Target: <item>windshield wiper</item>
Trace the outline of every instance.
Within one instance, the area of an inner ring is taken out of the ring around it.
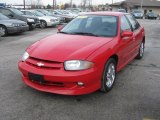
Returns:
[[[71,33],[65,32],[61,32],[63,31],[57,33],[69,34]]]
[[[79,32],[75,32],[70,34],[84,35],[93,36],[98,37],[100,36],[92,33]]]

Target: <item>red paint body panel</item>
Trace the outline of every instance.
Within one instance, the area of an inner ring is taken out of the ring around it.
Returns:
[[[30,55],[30,58],[23,62],[20,60],[18,64],[19,69],[22,73],[22,78],[25,83],[29,86],[38,90],[52,93],[68,95],[76,95],[87,94],[95,91],[101,88],[101,80],[105,64],[110,57],[114,55],[118,56],[117,72],[123,68],[127,64],[136,57],[138,53],[139,47],[144,37],[144,28],[140,27],[138,30],[134,31],[133,36],[136,39],[122,40],[120,33],[120,18],[118,24],[118,32],[116,37],[99,37],[87,36],[75,35],[57,34],[46,38],[34,44],[27,49],[27,51]],[[64,71],[64,62],[67,60],[85,60],[93,62],[94,64],[93,68],[85,70],[77,71]],[[32,73],[36,74],[43,75],[46,81],[45,85],[31,81],[28,77],[28,73]],[[120,17],[126,13],[109,12],[102,12],[96,13],[97,12],[89,14],[102,15],[111,15]],[[39,67],[36,65],[39,61],[46,65],[43,67]],[[76,82],[83,82],[85,86],[78,86]]]
[[[46,38],[37,43],[37,45],[33,47],[31,47],[28,51],[33,57],[46,60],[63,62],[67,60],[75,59],[86,60],[84,59],[93,52],[100,47],[113,39],[114,38],[108,38],[102,37],[97,40],[97,37],[88,36],[72,35],[58,34]]]

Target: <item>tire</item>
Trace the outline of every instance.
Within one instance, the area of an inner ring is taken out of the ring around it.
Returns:
[[[7,28],[5,26],[1,25],[0,24],[1,35],[2,37],[7,35],[8,33]]]
[[[145,45],[143,41],[140,46],[138,56],[137,54],[136,59],[142,59],[144,55],[144,51]]]
[[[115,60],[116,59],[110,58],[105,65],[103,74],[101,83],[101,87],[100,91],[105,93],[109,92],[112,88],[115,82],[116,76],[116,66],[117,64]]]
[[[40,21],[40,27],[42,28],[46,28],[47,26],[47,25],[46,21]]]
[[[29,29],[30,31],[34,29],[35,28],[31,25],[29,25]]]

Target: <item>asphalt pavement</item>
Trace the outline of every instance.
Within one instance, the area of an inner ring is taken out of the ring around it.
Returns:
[[[141,24],[145,27],[146,33],[146,45],[144,57],[142,60],[134,60],[122,70],[122,71],[118,73],[117,80],[115,85],[111,92],[105,94],[98,91],[94,93],[88,95],[76,96],[66,96],[40,92],[29,87],[24,84],[21,79],[21,75],[17,67],[17,62],[21,57],[27,47],[36,41],[43,38],[56,33],[57,32],[56,28],[38,29],[20,34],[16,35],[12,35],[5,37],[0,38],[0,120],[160,120],[160,20],[139,20]]]

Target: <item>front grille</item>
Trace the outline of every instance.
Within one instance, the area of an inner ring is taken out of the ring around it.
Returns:
[[[27,23],[23,23],[19,25],[21,26],[24,27],[22,26],[27,26]]]
[[[57,70],[63,68],[63,63],[59,62],[52,61],[39,59],[33,57],[29,57],[26,61],[26,63],[34,67],[38,68],[49,69],[53,69]],[[37,64],[43,64],[41,66]]]

